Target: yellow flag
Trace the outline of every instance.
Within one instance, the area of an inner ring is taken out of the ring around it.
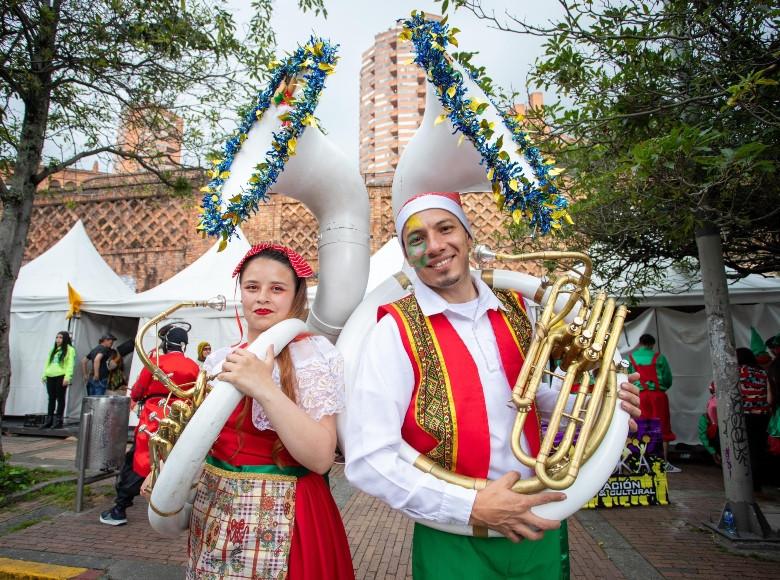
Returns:
[[[70,305],[68,311],[66,315],[66,319],[71,319],[75,315],[79,315],[82,303],[82,297],[68,282],[67,286],[68,290],[68,300]]]

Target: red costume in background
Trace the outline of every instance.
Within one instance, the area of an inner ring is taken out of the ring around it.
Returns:
[[[150,371],[144,366],[132,388],[130,397],[133,401],[143,405],[135,433],[135,451],[133,461],[133,471],[143,478],[150,474],[151,464],[149,449],[149,438],[157,431],[158,421],[168,414],[164,404],[170,392],[162,383],[155,379]],[[162,371],[178,386],[184,388],[191,388],[196,380],[200,369],[196,362],[186,357],[182,352],[174,351],[159,356],[159,362],[154,360]],[[157,418],[151,418],[152,413],[156,414]],[[175,400],[172,396],[169,405]],[[140,430],[142,426],[146,426],[144,430]]]

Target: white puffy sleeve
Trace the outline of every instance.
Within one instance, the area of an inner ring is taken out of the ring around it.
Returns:
[[[297,375],[297,395],[298,405],[306,411],[313,419],[318,420],[325,416],[337,414],[345,409],[344,359],[340,353],[324,336],[313,336],[293,344],[291,352]]]
[[[297,379],[296,392],[296,402],[309,416],[318,421],[326,416],[340,413],[345,407],[344,359],[336,348],[325,338],[320,336],[312,336],[289,344],[289,348]],[[273,428],[260,403],[253,399],[252,413],[253,425],[260,430],[267,430]],[[272,377],[280,387],[279,367],[275,365]]]

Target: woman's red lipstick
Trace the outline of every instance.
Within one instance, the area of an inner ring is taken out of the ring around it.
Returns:
[[[266,315],[271,313],[272,311],[268,309],[260,308],[262,309],[258,309],[254,310],[254,313],[258,315]]]

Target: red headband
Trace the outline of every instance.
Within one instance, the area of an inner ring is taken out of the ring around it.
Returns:
[[[267,242],[263,242],[252,247],[241,260],[233,271],[232,278],[240,274],[246,261],[250,258],[266,250],[274,250],[286,255],[296,275],[300,278],[307,278],[314,275],[314,271],[304,258],[292,249],[275,243]]]

